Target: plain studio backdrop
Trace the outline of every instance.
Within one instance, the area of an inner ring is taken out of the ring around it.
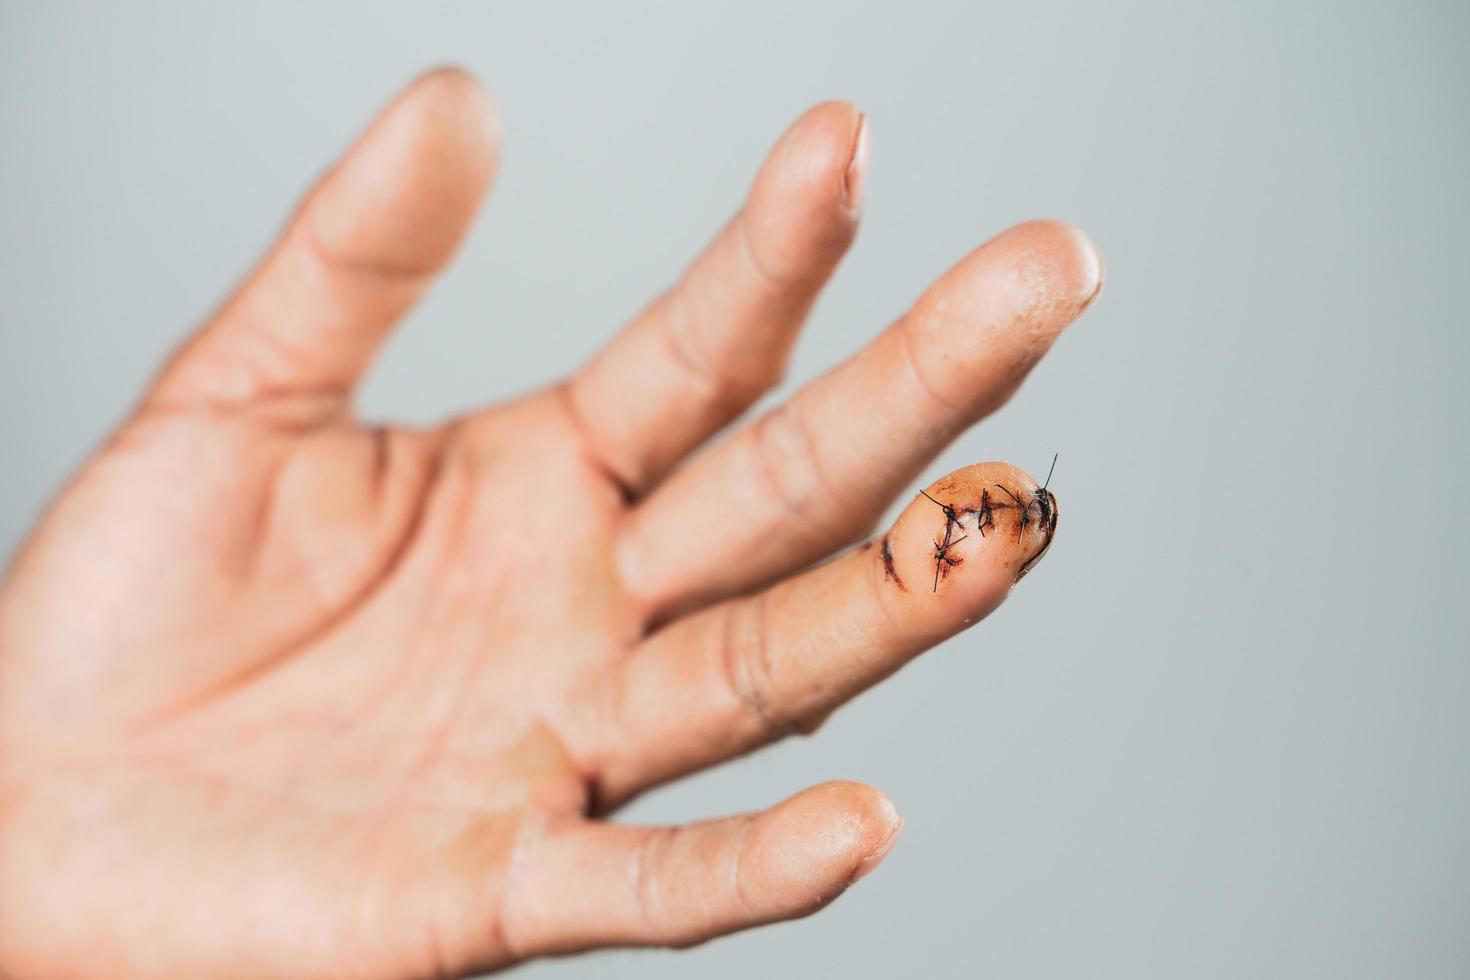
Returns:
[[[392,93],[428,66],[460,62],[494,89],[507,123],[502,175],[457,264],[390,343],[361,400],[366,415],[420,421],[527,390],[568,371],[669,280],[735,208],[768,145],[810,103],[847,97],[871,116],[872,168],[860,236],[801,339],[784,393],[864,343],[949,264],[1005,226],[1036,215],[1068,218],[1092,235],[1108,262],[1105,292],[1005,409],[961,438],[919,482],[975,460],[1008,459],[1042,475],[1055,450],[1062,521],[1053,551],[998,613],[839,712],[823,730],[649,795],[618,819],[676,821],[756,808],[830,776],[866,780],[890,793],[908,825],[884,867],[814,918],[716,941],[689,952],[616,951],[522,967],[522,977],[835,976],[1446,978],[1470,975],[1470,666],[1467,662],[1466,257],[1470,11],[1463,3],[625,3],[74,6],[4,3],[0,26],[0,552],[8,553],[64,478],[131,403],[154,366],[252,264],[304,189]]]

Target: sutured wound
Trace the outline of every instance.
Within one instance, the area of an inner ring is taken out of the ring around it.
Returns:
[[[939,582],[964,561],[950,550],[967,538],[965,519],[973,515],[975,519],[975,530],[984,538],[987,530],[996,530],[996,511],[1015,511],[1016,542],[1020,542],[1033,521],[1042,535],[1041,546],[1020,565],[1016,573],[1017,582],[1028,573],[1048,550],[1059,518],[1055,498],[1049,491],[1049,483],[1056,464],[1055,455],[1045,482],[1033,491],[1019,490],[998,482],[981,489],[979,499],[974,505],[962,507],[953,502],[944,502],[921,488],[920,494],[941,509],[945,519],[942,533],[934,536],[931,558],[935,565],[931,591],[937,593]],[[885,579],[891,579],[902,591],[907,591],[895,570],[889,535],[882,539],[882,557]],[[992,497],[991,489],[1000,492]]]

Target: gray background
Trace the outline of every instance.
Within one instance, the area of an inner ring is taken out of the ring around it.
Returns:
[[[827,777],[861,778],[890,792],[908,824],[886,866],[820,915],[681,952],[621,952],[529,966],[521,976],[1463,977],[1470,973],[1470,671],[1466,657],[1466,418],[1467,26],[1464,3],[940,3],[873,6],[854,3],[306,5],[3,5],[0,22],[0,553],[10,548],[63,477],[128,405],[154,365],[254,259],[305,185],[395,89],[428,65],[460,61],[489,81],[506,112],[508,153],[496,192],[458,264],[392,343],[364,394],[367,412],[419,420],[525,389],[568,369],[669,278],[734,207],[769,142],[808,103],[841,95],[872,117],[873,164],[863,233],[797,349],[793,385],[862,343],[949,263],[1005,225],[1037,214],[1069,218],[1091,233],[1109,262],[1105,294],[1007,408],[947,451],[928,476],[977,459],[1004,458],[1041,471],[1055,449],[1065,519],[1054,551],[999,613],[845,709],[821,732],[644,798],[625,817],[659,822],[750,809]]]

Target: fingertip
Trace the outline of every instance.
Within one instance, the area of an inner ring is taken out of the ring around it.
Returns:
[[[850,794],[850,802],[859,812],[860,830],[852,853],[860,856],[849,877],[849,885],[867,875],[880,864],[892,849],[903,829],[904,819],[887,795],[872,787],[857,783],[846,783],[844,791]]]
[[[831,780],[812,788],[801,795],[817,812],[824,813],[835,833],[843,839],[846,855],[866,860],[886,852],[902,824],[902,818],[893,802],[883,792],[867,784],[845,780]]]
[[[885,539],[889,566],[883,577],[900,595],[894,598],[913,614],[906,619],[907,627],[927,639],[937,640],[981,619],[1001,604],[1014,586],[1045,554],[1054,538],[1058,513],[1055,495],[1041,492],[1040,484],[1022,469],[1003,462],[984,462],[965,467],[944,476],[916,494]]]
[[[868,143],[866,117],[848,102],[834,101],[817,105],[799,117],[783,135],[765,161],[749,194],[746,211],[746,230],[754,254],[765,269],[778,279],[804,279],[815,271],[824,277],[849,245],[855,233],[867,171]]]
[[[996,239],[1014,250],[1019,277],[1035,294],[1070,314],[1061,325],[1069,324],[1100,292],[1103,280],[1103,264],[1097,248],[1082,231],[1069,223],[1058,219],[1035,219],[1013,227]]]
[[[306,210],[313,234],[332,257],[395,275],[423,275],[436,271],[448,260],[476,212],[499,162],[500,117],[487,90],[470,73],[458,68],[439,68],[424,74],[402,91],[381,113],[313,195]]]
[[[785,131],[771,158],[783,176],[831,188],[841,186],[861,147],[865,116],[851,102],[832,100],[818,104],[805,112]]]
[[[498,160],[502,127],[501,114],[491,92],[476,76],[460,66],[446,65],[427,71],[416,79],[405,92],[404,101],[421,103],[427,111],[424,118],[439,127],[434,134],[438,138],[457,144],[457,148],[474,158],[492,163]]]
[[[850,877],[849,884],[855,883],[869,874],[884,860],[901,834],[904,824],[903,817],[895,812],[895,819],[878,843],[858,864]]]
[[[904,320],[909,349],[930,394],[944,405],[963,407],[956,420],[966,425],[996,409],[1015,392],[1026,375],[1064,331],[1096,297],[1102,285],[1102,263],[1096,248],[1081,232],[1063,221],[1044,219],[1018,224],[988,241],[957,263],[923,294]]]
[[[488,98],[488,92],[479,78],[462,66],[451,63],[446,63],[435,66],[424,71],[408,86],[407,91],[416,92],[437,90],[442,91],[453,97],[468,95],[473,98]]]
[[[891,801],[880,791],[858,782],[832,781],[805,790],[772,809],[750,832],[748,881],[760,882],[779,915],[788,916],[814,910],[876,867],[892,847],[904,823]]]

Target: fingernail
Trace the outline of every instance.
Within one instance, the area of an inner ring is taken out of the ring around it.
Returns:
[[[1086,235],[1074,227],[1073,232],[1079,240],[1087,263],[1086,281],[1090,281],[1091,285],[1085,291],[1085,297],[1079,307],[1079,314],[1090,306],[1101,292],[1105,281],[1105,267],[1100,252]]]
[[[866,178],[868,157],[868,120],[866,114],[860,113],[857,131],[850,160],[846,169],[844,180],[844,191],[848,210],[855,213],[861,209],[863,193]]]
[[[1018,567],[1013,585],[1021,580],[1037,565],[1050,549],[1059,518],[1059,507],[1054,494],[1048,494],[1045,499],[1047,506],[1041,510],[1037,527],[1042,535],[1042,543],[1036,552]]]
[[[902,830],[904,823],[903,819],[892,806],[890,801],[888,805],[892,813],[893,821],[885,837],[875,850],[862,860],[857,866],[849,879],[850,883],[854,883],[869,874],[886,856],[891,850]]]

